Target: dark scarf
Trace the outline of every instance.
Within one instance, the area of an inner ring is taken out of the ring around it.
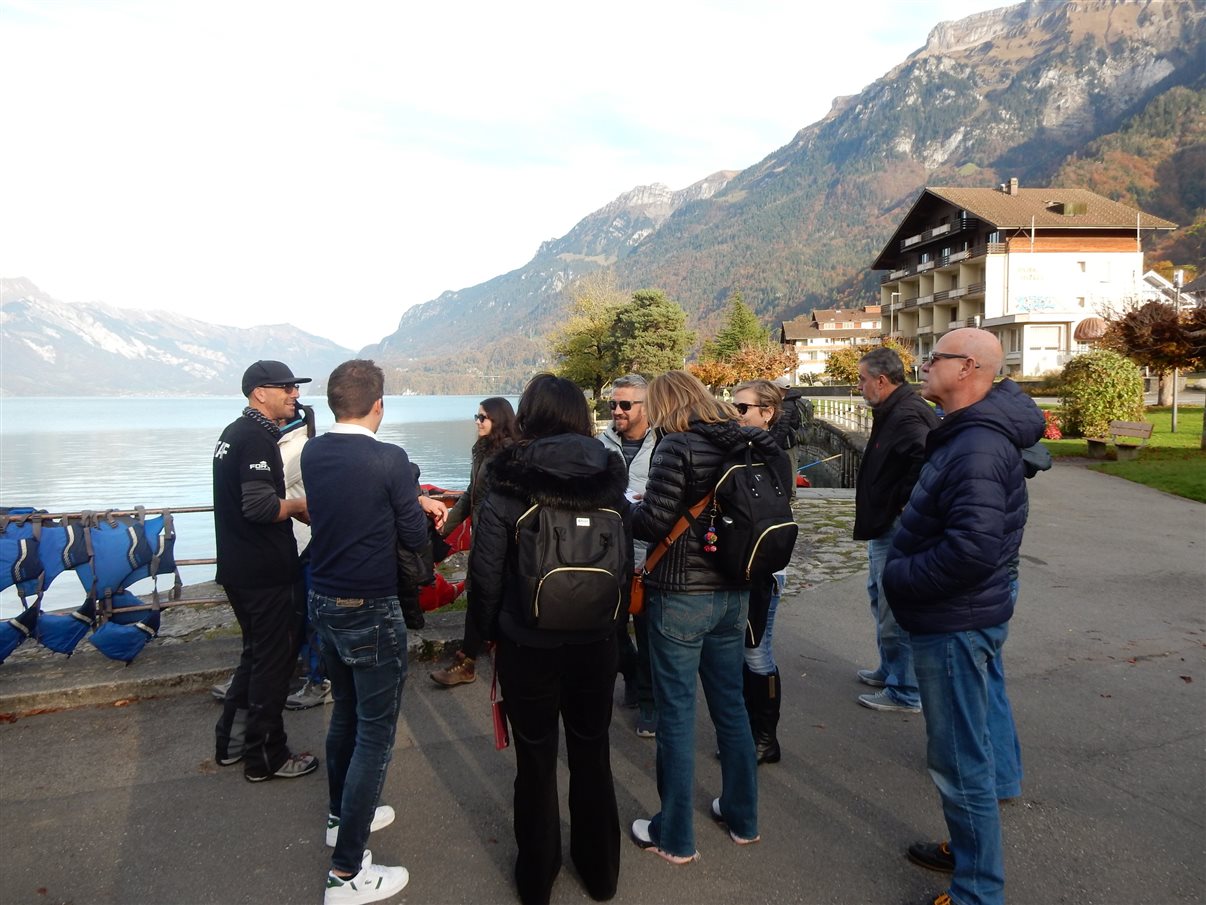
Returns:
[[[257,423],[271,434],[275,440],[280,441],[281,433],[277,425],[270,419],[253,407],[248,406],[244,408],[242,414]]]

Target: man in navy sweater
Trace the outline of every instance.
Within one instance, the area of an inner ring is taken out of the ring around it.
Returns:
[[[441,503],[418,496],[411,465],[404,449],[375,438],[383,417],[383,372],[370,360],[354,360],[343,363],[330,374],[326,396],[337,423],[329,432],[308,442],[301,461],[312,527],[310,613],[320,638],[334,703],[326,744],[329,791],[327,844],[334,848],[325,894],[325,904],[379,901],[403,890],[409,878],[406,868],[375,865],[365,851],[369,833],[394,821],[393,808],[378,804],[391,754],[407,665],[406,630],[398,596],[397,546],[416,551],[429,542],[426,508],[439,526],[446,511]]]

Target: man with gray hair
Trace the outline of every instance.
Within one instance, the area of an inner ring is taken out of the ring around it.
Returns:
[[[644,404],[647,386],[645,378],[638,374],[628,374],[614,380],[609,404],[612,414],[612,424],[598,437],[605,447],[621,454],[628,470],[628,495],[631,500],[639,499],[644,492],[656,436],[649,423]],[[652,739],[656,732],[656,714],[653,697],[645,617],[642,613],[632,617],[636,632],[635,650],[629,637],[627,614],[623,613],[617,623],[619,647],[619,669],[625,680],[625,704],[630,707],[640,707],[635,729],[638,736]],[[637,572],[643,567],[646,553],[644,544],[634,543],[634,568]]]
[[[873,425],[857,476],[854,539],[867,541],[869,570],[867,588],[876,629],[879,664],[875,669],[858,669],[857,676],[860,682],[882,690],[858,696],[860,705],[879,711],[919,712],[920,702],[909,635],[898,625],[887,602],[882,583],[883,567],[903,510],[923,465],[926,437],[938,421],[933,409],[905,381],[902,359],[894,350],[881,346],[868,352],[858,363],[860,391],[873,412]]]

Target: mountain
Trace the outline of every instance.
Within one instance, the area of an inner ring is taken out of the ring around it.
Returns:
[[[397,331],[363,352],[392,366],[396,388],[514,389],[534,370],[546,366],[544,337],[565,310],[564,286],[593,269],[612,268],[621,287],[658,287],[685,307],[692,325],[711,322],[735,289],[768,324],[818,307],[873,301],[877,277],[867,269],[899,220],[925,184],[992,186],[1016,176],[1025,185],[1048,185],[1065,159],[1136,115],[1158,94],[1196,83],[1206,71],[1206,3],[1153,0],[1033,0],[937,25],[925,45],[858,95],[836,99],[830,112],[752,168],[710,177],[679,196],[660,186],[637,189],[584,219],[562,239],[544,243],[528,265],[487,282],[413,307],[402,314]],[[433,336],[457,344],[456,363],[432,355]],[[1206,178],[1201,168],[1180,178],[1200,186]]]
[[[242,373],[251,362],[263,358],[284,360],[301,376],[311,376],[320,384],[336,365],[351,357],[351,351],[287,325],[260,326],[248,329],[220,326],[165,312],[124,309],[97,304],[67,304],[52,299],[29,280],[0,278],[0,358],[3,362],[0,396],[58,395],[237,395]]]
[[[1077,185],[1180,224],[1181,228],[1157,238],[1147,250],[1149,267],[1166,260],[1171,265],[1194,265],[1199,274],[1206,272],[1206,162],[1206,77],[1201,77],[1192,87],[1177,86],[1159,95],[1118,131],[1103,135],[1064,162],[1054,179],[1055,184]]]
[[[517,391],[528,376],[545,363],[543,337],[563,308],[562,289],[574,279],[617,264],[683,207],[710,198],[734,176],[736,171],[721,171],[677,192],[659,184],[636,188],[584,218],[566,236],[543,243],[528,265],[467,289],[446,293],[405,313],[396,332],[378,344],[362,350],[362,354],[388,365],[389,390],[398,391],[432,392]],[[457,367],[449,368],[446,343],[455,343]],[[430,356],[432,348],[440,350],[438,355]]]

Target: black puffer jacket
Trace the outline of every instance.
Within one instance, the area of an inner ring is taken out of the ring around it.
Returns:
[[[638,540],[649,542],[649,551],[667,535],[679,519],[715,487],[722,464],[729,452],[750,442],[766,461],[776,463],[776,476],[784,488],[793,487],[790,462],[768,431],[740,426],[733,422],[714,424],[692,422],[688,431],[664,435],[654,450],[644,496],[641,502],[633,511],[633,531]],[[716,568],[713,557],[703,552],[703,535],[709,520],[706,510],[669,550],[646,579],[647,586],[678,592],[697,592],[747,588],[748,583],[728,577]]]
[[[1039,408],[1008,378],[995,385],[985,398],[946,417],[927,437],[925,463],[905,509],[885,565],[883,579],[885,594],[898,623],[911,633],[944,633],[997,626],[1011,619],[1013,609],[1010,568],[1020,546],[1028,510],[1022,450],[1038,442],[1046,426]]]
[[[490,463],[491,489],[477,512],[470,563],[470,580],[473,590],[468,609],[484,640],[492,641],[500,634],[523,646],[554,647],[569,643],[586,643],[604,639],[613,629],[592,633],[552,631],[528,627],[517,574],[516,521],[534,503],[577,511],[606,508],[625,514],[629,506],[624,496],[627,485],[627,473],[622,457],[604,448],[595,438],[565,434],[503,449]],[[622,546],[629,556],[624,575],[631,572],[631,536],[626,519],[627,542]]]

